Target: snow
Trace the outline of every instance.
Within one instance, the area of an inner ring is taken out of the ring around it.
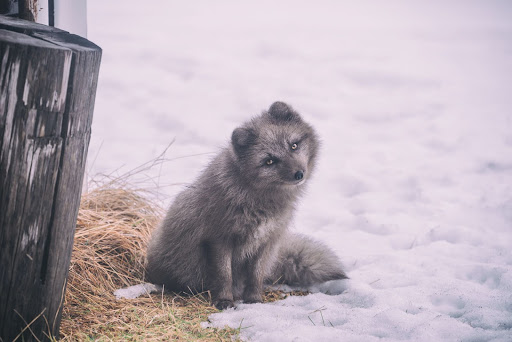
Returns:
[[[154,293],[161,292],[162,288],[161,286],[149,283],[142,283],[144,284],[139,284],[119,289],[114,292],[116,299],[132,299],[137,298],[144,294]]]
[[[297,211],[293,229],[325,242],[340,256],[351,280],[314,287],[314,294],[304,297],[292,297],[270,304],[245,304],[210,316],[205,326],[241,328],[241,338],[259,341],[400,341],[512,341],[512,20],[512,3],[506,1],[390,2],[299,1],[213,2],[149,1],[142,6],[133,0],[122,3],[88,0],[88,38],[104,48],[87,170],[91,173],[129,170],[157,156],[174,140],[166,155],[170,161],[148,172],[168,203],[184,186],[192,181],[220,147],[227,143],[233,129],[277,100],[289,102],[316,128],[322,139],[322,153],[317,171]]]

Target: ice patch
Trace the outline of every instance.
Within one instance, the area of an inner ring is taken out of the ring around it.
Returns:
[[[143,295],[157,292],[161,292],[163,290],[162,286],[157,285],[149,283],[144,283],[142,284],[135,285],[125,288],[119,289],[114,292],[116,299],[134,299],[139,297]]]

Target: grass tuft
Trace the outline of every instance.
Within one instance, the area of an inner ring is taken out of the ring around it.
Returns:
[[[235,329],[202,329],[200,323],[207,320],[208,315],[219,311],[210,305],[208,294],[201,294],[193,296],[184,296],[168,294],[154,294],[128,300],[116,300],[113,292],[117,289],[144,282],[144,262],[146,249],[150,234],[161,218],[163,212],[160,206],[150,200],[144,190],[130,189],[125,181],[114,178],[95,188],[82,196],[77,223],[60,331],[62,340],[67,341],[153,341],[172,340],[232,341],[238,335]]]

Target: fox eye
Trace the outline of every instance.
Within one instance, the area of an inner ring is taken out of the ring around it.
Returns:
[[[272,159],[268,159],[266,162],[267,165],[271,165],[274,164],[274,160]]]
[[[293,150],[296,150],[298,148],[298,144],[297,143],[293,143],[291,146],[292,151]]]

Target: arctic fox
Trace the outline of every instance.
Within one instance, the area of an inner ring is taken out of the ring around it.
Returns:
[[[261,302],[264,283],[282,282],[292,285],[307,285],[346,277],[337,256],[324,245],[311,239],[287,232],[298,198],[304,191],[304,184],[309,178],[315,166],[319,144],[317,134],[311,126],[302,120],[299,114],[284,102],[275,102],[269,109],[233,131],[230,144],[217,155],[194,183],[176,197],[161,225],[154,231],[148,247],[146,268],[148,280],[173,291],[211,291],[214,305],[221,310],[233,306],[234,301],[242,299],[245,303]]]

